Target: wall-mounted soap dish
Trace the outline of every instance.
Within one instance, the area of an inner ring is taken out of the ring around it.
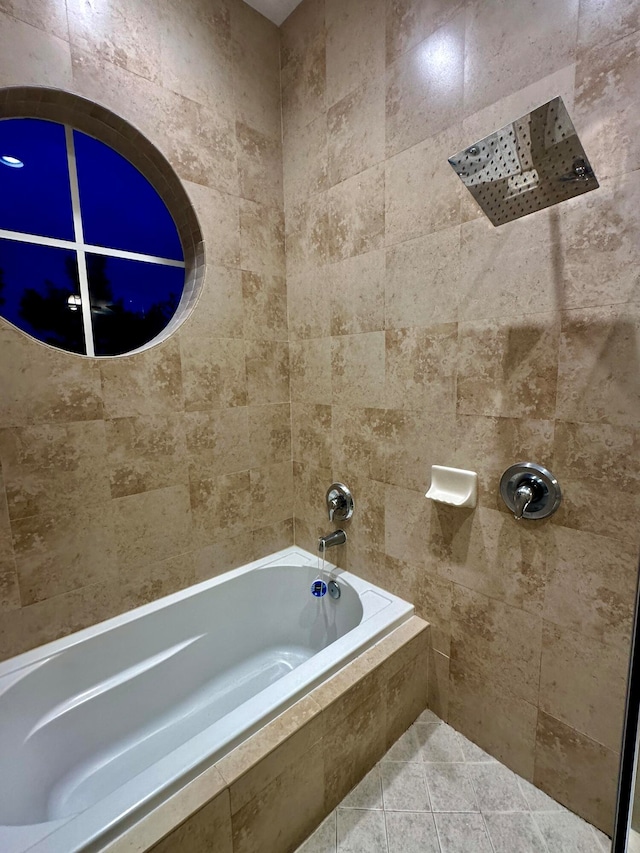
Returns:
[[[431,485],[425,496],[429,499],[455,506],[464,507],[475,507],[477,502],[477,473],[472,471],[436,465],[432,465],[432,476]]]

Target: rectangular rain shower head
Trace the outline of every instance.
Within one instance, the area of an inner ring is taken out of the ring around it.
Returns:
[[[557,97],[470,146],[448,161],[454,169],[492,223],[497,226],[595,189],[599,186],[561,97]]]

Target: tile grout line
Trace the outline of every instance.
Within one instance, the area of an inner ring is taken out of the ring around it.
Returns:
[[[383,811],[382,809],[383,816],[383,820],[385,831],[386,853],[389,853],[389,836],[386,817],[386,811],[384,808],[384,799],[383,802]]]
[[[492,836],[491,836],[485,817],[484,812],[480,811],[482,822],[483,827],[484,825],[486,835],[491,849],[494,853],[498,853],[494,845]],[[472,784],[473,787],[473,781]]]
[[[433,813],[433,821],[435,829],[437,842],[440,853],[442,853],[443,848],[440,835],[440,831],[439,831],[435,813]]]
[[[535,813],[532,812],[532,816],[534,824],[539,834],[543,839],[544,844],[546,849],[548,850],[549,849],[547,843],[546,838],[543,833],[536,817]]]
[[[334,847],[335,853],[338,853],[338,821],[337,806],[333,811],[334,819],[333,823],[334,823],[333,831],[334,839]]]
[[[473,778],[473,774],[469,774],[468,778],[475,797],[477,806],[489,845],[493,853],[497,853],[483,812],[478,794],[477,786]],[[460,733],[456,732],[456,738],[460,747],[464,754],[460,740]]]
[[[528,807],[528,813],[530,814],[533,825],[538,836],[542,841],[545,850],[550,853],[546,840],[535,818],[535,814],[524,791],[521,782],[524,780],[516,773],[518,788],[524,800]]]

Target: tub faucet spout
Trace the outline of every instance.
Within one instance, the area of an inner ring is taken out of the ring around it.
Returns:
[[[347,543],[346,542],[346,535],[345,531],[340,528],[325,536],[321,536],[318,541],[318,549],[321,553],[325,552],[328,548]]]

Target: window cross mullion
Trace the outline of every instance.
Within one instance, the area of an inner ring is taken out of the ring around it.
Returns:
[[[86,352],[87,356],[95,356],[93,331],[86,256],[84,248],[84,238],[80,206],[79,191],[73,135],[73,129],[65,124],[65,131],[70,182],[75,239],[77,246],[76,253],[78,268],[81,304]]]

